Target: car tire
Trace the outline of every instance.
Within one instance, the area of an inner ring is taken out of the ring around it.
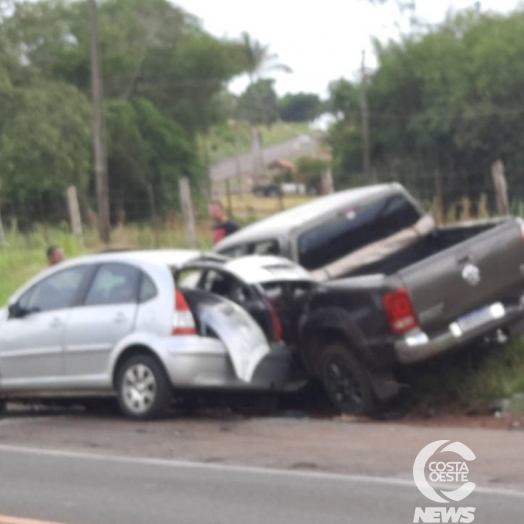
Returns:
[[[148,420],[160,417],[165,413],[172,399],[172,387],[165,371],[155,358],[149,355],[138,355],[125,360],[118,370],[116,384],[119,407],[125,417],[137,420]]]
[[[320,378],[327,394],[332,403],[340,412],[360,416],[373,416],[377,410],[377,402],[372,385],[365,368],[353,355],[343,343],[334,343],[326,347],[322,353],[319,360]]]

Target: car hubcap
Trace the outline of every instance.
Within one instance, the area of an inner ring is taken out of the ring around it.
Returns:
[[[363,400],[363,395],[359,383],[351,369],[345,365],[335,360],[328,365],[328,380],[331,391],[339,406],[343,406],[347,408],[351,411],[358,409],[361,405]]]
[[[137,364],[132,366],[125,372],[123,380],[123,397],[126,405],[133,413],[143,413],[149,410],[154,401],[156,394],[156,380],[151,370],[146,366],[142,364]]]

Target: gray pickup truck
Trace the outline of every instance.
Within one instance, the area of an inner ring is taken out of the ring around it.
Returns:
[[[277,214],[247,227],[216,245],[216,252],[233,257],[252,253],[282,255],[299,263],[313,275],[319,284],[309,298],[299,326],[301,360],[310,375],[321,380],[334,404],[342,411],[357,414],[370,414],[384,401],[396,395],[401,388],[394,377],[398,366],[422,361],[441,353],[487,338],[502,339],[521,332],[524,316],[524,222],[512,217],[438,227],[400,184],[387,184],[342,191]]]

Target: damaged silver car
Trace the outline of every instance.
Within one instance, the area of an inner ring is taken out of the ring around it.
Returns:
[[[91,395],[116,394],[121,410],[126,416],[137,419],[149,419],[161,415],[173,401],[173,396],[196,390],[259,391],[279,391],[285,386],[291,361],[293,336],[301,301],[313,284],[304,269],[288,260],[275,257],[246,257],[232,261],[216,255],[203,255],[198,251],[178,250],[156,250],[110,253],[81,257],[46,270],[34,278],[13,295],[6,306],[0,310],[0,400],[28,398],[78,398]]]

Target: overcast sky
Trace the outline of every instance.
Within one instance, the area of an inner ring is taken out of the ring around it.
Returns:
[[[401,16],[393,0],[384,6],[375,7],[367,0],[172,0],[176,4],[200,18],[205,29],[217,36],[238,37],[244,30],[264,44],[269,44],[272,52],[278,53],[279,61],[293,68],[293,73],[272,73],[278,93],[305,91],[325,94],[330,81],[343,77],[354,78],[360,66],[362,49],[367,49],[369,66],[376,64],[371,53],[371,36],[377,36],[382,40],[398,37],[399,32],[394,23],[399,22],[406,28],[407,16]],[[508,12],[518,7],[518,0],[428,0],[416,0],[417,16],[430,23],[440,23],[451,9],[458,10],[480,3],[482,10]],[[241,92],[245,87],[247,79],[240,79],[232,83],[231,90]]]

